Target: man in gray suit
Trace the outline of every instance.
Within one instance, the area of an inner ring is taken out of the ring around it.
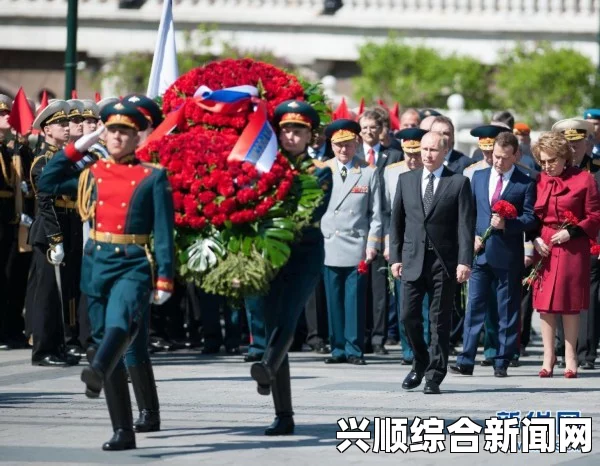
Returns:
[[[327,300],[332,357],[326,359],[325,363],[341,363],[346,362],[358,365],[365,365],[364,348],[366,275],[359,273],[358,266],[361,260],[371,261],[375,259],[382,244],[381,199],[379,180],[375,169],[356,156],[359,143],[360,125],[352,120],[338,120],[327,127],[326,136],[331,142],[335,158],[326,162],[333,172],[333,182],[332,193],[328,208],[321,220],[321,227],[325,240],[324,282]]]
[[[450,321],[456,284],[465,282],[469,279],[473,255],[475,213],[469,180],[465,177],[451,171],[443,165],[444,157],[448,150],[447,138],[441,133],[429,132],[421,140],[421,151],[424,168],[400,175],[393,205],[390,229],[390,262],[394,277],[403,277],[403,302],[401,321],[405,326],[407,336],[414,352],[413,368],[401,385],[406,389],[416,388],[421,384],[422,378],[426,377],[424,394],[440,394],[439,386],[447,372],[450,332]],[[423,329],[422,304],[425,293],[430,297],[429,320],[431,337],[429,349],[424,340]]]

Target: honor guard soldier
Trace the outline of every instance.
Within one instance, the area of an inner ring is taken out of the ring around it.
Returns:
[[[600,158],[600,108],[589,108],[584,113],[584,118],[588,121],[593,125],[593,133],[592,142],[593,148],[591,154],[593,158]]]
[[[15,207],[15,176],[12,164],[12,151],[8,148],[9,141],[12,137],[11,128],[8,120],[12,106],[12,99],[5,95],[0,95],[0,263],[2,267],[0,271],[0,349],[9,349],[8,341],[10,337],[8,326],[8,297],[11,292],[9,288],[9,276],[5,267],[8,261],[16,230],[15,229],[16,212]]]
[[[590,121],[577,118],[571,118],[558,121],[552,127],[552,131],[562,133],[568,141],[573,151],[573,158],[572,165],[588,172],[595,173],[600,169],[600,160],[594,160],[590,155],[586,154],[587,146],[587,137],[594,133],[594,126]]]
[[[82,114],[83,112],[84,106],[82,101],[78,99],[71,99],[66,102],[69,106],[69,111],[68,115],[69,121],[69,141],[73,142],[79,139],[83,134],[83,123],[84,119]]]
[[[147,328],[150,302],[161,305],[170,297],[173,290],[174,266],[174,212],[171,190],[165,170],[138,161],[135,157],[135,150],[139,141],[138,132],[146,129],[148,123],[145,117],[133,106],[120,101],[104,108],[100,115],[107,132],[106,141],[110,157],[97,162],[79,174],[73,172],[73,167],[83,156],[85,152],[98,138],[101,129],[66,147],[46,168],[40,181],[41,189],[57,194],[72,194],[78,190],[81,194],[78,201],[83,220],[91,219],[94,227],[84,248],[81,287],[87,298],[93,337],[98,346],[97,351],[89,356],[91,364],[82,371],[81,378],[86,385],[86,395],[91,398],[98,397],[103,387],[114,431],[113,437],[103,445],[103,450],[122,450],[135,448],[135,436],[125,367],[122,360],[123,355],[132,376],[132,381],[137,380],[136,370],[145,371],[144,379],[153,384],[140,389],[148,391],[141,398],[156,397],[149,402],[158,408],[158,399],[154,387],[154,378],[145,338],[135,338],[138,331]],[[153,235],[154,255],[150,249],[150,235]]]
[[[36,195],[37,204],[36,217],[30,230],[29,243],[33,249],[32,262],[26,300],[33,340],[32,364],[44,366],[69,365],[78,363],[79,359],[65,354],[65,331],[64,326],[65,316],[71,316],[78,293],[77,282],[72,282],[79,276],[80,262],[80,253],[72,255],[73,250],[81,249],[81,226],[77,224],[77,215],[75,202],[69,197],[57,196],[40,189],[38,185],[40,176],[45,167],[58,151],[69,140],[69,106],[65,101],[55,100],[39,113],[33,124],[33,128],[43,132],[45,141],[41,152],[34,160],[30,173],[32,188]]]
[[[383,243],[383,231],[381,219],[381,204],[383,197],[380,191],[380,177],[375,168],[357,156],[361,126],[352,120],[337,120],[327,127],[326,136],[331,142],[335,157],[326,163],[333,172],[333,186],[331,198],[326,212],[321,221],[321,230],[325,239],[324,278],[330,327],[330,340],[332,355],[324,361],[328,364],[345,363],[365,365],[364,355],[366,307],[367,275],[359,273],[358,266],[363,259],[368,263],[375,259]]]
[[[420,141],[427,131],[417,128],[406,128],[396,133],[396,137],[400,140],[404,155],[404,160],[387,166],[384,173],[384,203],[382,215],[385,245],[384,256],[389,261],[389,231],[392,208],[399,176],[406,172],[422,168]],[[401,346],[403,353],[401,361],[401,365],[412,365],[414,356],[412,348],[407,339],[404,325],[399,322],[402,301],[401,296],[401,280],[394,279],[394,304],[392,308],[393,315],[390,316],[390,322],[394,322],[398,327],[398,332]],[[429,307],[429,301],[426,297],[423,304],[424,334],[426,343],[429,344],[429,321],[428,317]]]
[[[81,100],[83,107],[82,113],[83,121],[83,135],[86,135],[92,133],[97,129],[99,119],[99,109],[97,104],[93,100],[87,99]]]
[[[257,315],[265,324],[267,344],[261,361],[253,364],[251,368],[251,376],[257,382],[259,394],[266,395],[272,392],[276,415],[274,422],[265,431],[265,435],[288,435],[294,432],[294,426],[291,392],[290,367],[288,357],[288,351],[293,341],[297,322],[307,301],[317,284],[323,265],[323,237],[317,224],[327,205],[331,184],[331,171],[321,162],[312,159],[305,153],[312,136],[312,131],[318,128],[320,122],[317,112],[305,102],[297,101],[285,101],[276,108],[274,122],[279,129],[279,141],[285,155],[295,167],[307,165],[314,168],[313,174],[325,192],[325,198],[321,206],[313,214],[313,223],[302,231],[302,238],[292,245],[290,259],[271,282],[268,296],[246,300],[247,306],[250,300],[254,308],[250,315]]]

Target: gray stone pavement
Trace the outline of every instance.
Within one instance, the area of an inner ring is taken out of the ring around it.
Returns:
[[[326,366],[321,355],[308,352],[291,354],[296,435],[276,438],[264,437],[263,430],[273,419],[272,399],[258,395],[249,374],[249,364],[243,363],[240,356],[202,356],[192,352],[162,353],[153,357],[161,403],[162,431],[137,436],[137,450],[110,453],[101,451],[100,445],[112,435],[104,400],[85,399],[79,377],[81,366],[64,369],[32,367],[28,350],[0,352],[0,464],[113,464],[117,465],[142,464],[241,464],[280,465],[389,464],[408,460],[418,464],[464,465],[468,462],[494,464],[599,464],[600,370],[585,372],[576,380],[563,379],[561,369],[553,380],[536,377],[541,363],[541,344],[537,340],[520,368],[510,368],[508,379],[495,379],[490,368],[477,366],[473,378],[449,374],[442,386],[443,395],[426,397],[419,389],[409,392],[401,390],[401,383],[409,369],[399,363],[399,346],[390,347],[390,356],[368,357],[368,365],[363,367],[346,365]],[[593,449],[591,453],[538,453],[492,454],[483,451],[483,435],[479,454],[450,453],[448,440],[444,453],[363,453],[354,445],[341,455],[336,449],[337,419],[355,416],[359,419],[390,416],[408,418],[437,416],[451,422],[464,415],[480,422],[503,410],[527,412],[531,410],[581,410],[583,415],[593,417]]]

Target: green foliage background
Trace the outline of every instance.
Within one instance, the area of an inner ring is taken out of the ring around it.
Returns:
[[[368,104],[381,99],[389,103],[398,101],[402,107],[445,108],[448,96],[455,93],[464,95],[466,109],[509,109],[535,129],[548,128],[555,119],[580,115],[584,107],[600,106],[600,77],[590,59],[576,51],[566,48],[556,48],[546,42],[540,42],[529,48],[521,44],[502,53],[494,66],[483,64],[472,58],[458,55],[443,56],[435,49],[423,46],[412,46],[396,35],[390,35],[383,43],[368,41],[359,48],[358,65],[362,73],[353,79],[354,96],[358,102],[363,97]],[[250,57],[273,64],[293,73],[299,74],[290,63],[266,50],[243,50],[228,43],[216,41],[215,27],[202,25],[195,31],[186,33],[184,45],[178,53],[180,75],[213,59]],[[105,79],[113,79],[118,93],[145,92],[152,62],[152,53],[133,53],[115,56],[111,69],[96,76],[97,83]],[[327,115],[327,103],[319,92],[313,94],[323,101],[313,102],[322,115]],[[218,57],[210,53],[218,44],[222,52]]]

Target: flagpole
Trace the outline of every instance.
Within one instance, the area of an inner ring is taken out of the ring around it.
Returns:
[[[77,54],[77,34],[78,0],[68,0],[67,23],[67,41],[65,55],[65,62],[64,66],[65,72],[65,100],[71,99],[72,90],[76,89]]]

